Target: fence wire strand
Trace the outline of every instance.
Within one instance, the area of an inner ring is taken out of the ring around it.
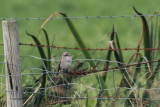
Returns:
[[[116,49],[102,48],[95,48],[97,49],[89,48],[76,48],[78,47],[74,48],[72,47],[68,47],[64,46],[66,47],[52,46],[45,45],[43,44],[39,45],[30,43],[31,44],[21,43],[18,45],[27,46],[34,46],[32,47],[36,46],[45,47],[49,47],[59,49],[65,49],[78,50],[85,50],[92,51],[90,50],[95,51],[103,51],[114,50],[112,51],[117,50],[127,51],[136,50],[140,50],[138,51],[142,50],[146,50],[151,51],[156,50],[160,50],[160,48],[130,48]],[[3,44],[0,44],[0,46],[3,46]]]
[[[128,67],[132,66],[136,66],[133,68],[144,68],[148,67],[146,66],[137,67],[136,65],[143,65],[149,63],[160,62],[160,60],[156,60],[152,61],[137,63],[131,63],[126,65],[122,67],[119,67],[115,66],[117,67],[108,68],[107,70],[103,69],[99,70],[96,70],[96,72],[103,72],[101,71],[106,72],[114,70],[124,69],[128,75],[129,76],[128,72],[125,70],[129,69]],[[12,76],[19,76],[30,75],[34,75],[32,74],[36,75],[40,75],[49,73],[50,74],[62,74],[60,73],[64,74],[66,73],[61,72],[57,72],[53,71],[43,70],[44,71],[46,71],[46,73],[33,73],[27,74],[13,75]],[[43,69],[38,68],[35,68],[27,67],[19,65],[11,64],[3,62],[0,62],[0,64],[6,64],[16,66],[27,69],[34,70],[43,71],[41,70]],[[83,59],[85,60],[81,59],[77,59],[74,61],[83,61],[81,60],[86,61],[91,61],[96,59]],[[76,74],[76,72],[74,73],[73,71],[70,75],[83,75],[83,73],[81,74],[77,73],[79,74]],[[116,63],[114,62],[119,63],[121,62],[116,61],[111,61],[105,60],[105,61],[107,61],[111,63]],[[87,70],[85,71],[88,72],[84,75],[89,75],[91,73],[95,73],[95,71],[89,73]],[[10,76],[12,75],[0,75],[1,76]],[[104,60],[98,59],[96,60],[100,61],[104,61]],[[160,67],[152,67],[155,68],[160,68]],[[48,60],[51,61],[55,61],[53,60]],[[39,58],[37,59],[42,59],[40,58]],[[37,58],[36,56],[35,58]],[[44,60],[43,58],[42,60]]]
[[[78,16],[72,17],[62,17],[50,18],[51,19],[55,20],[56,19],[66,19],[64,18],[73,19],[94,19],[109,18],[131,18],[143,16],[146,17],[151,17],[160,16],[160,14],[153,14],[155,15],[151,14],[147,14],[143,15],[119,15],[115,16],[117,15],[113,16],[91,16],[77,17]],[[27,20],[25,21],[34,20],[43,20],[50,19],[48,18],[41,17],[35,18],[19,18],[16,17],[12,18],[0,18],[0,20]]]

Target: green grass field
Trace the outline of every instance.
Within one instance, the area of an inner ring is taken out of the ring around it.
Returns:
[[[33,1],[22,1],[18,0],[9,2],[9,3],[3,0],[2,1],[0,5],[1,9],[0,16],[2,18],[15,18],[13,17],[22,18],[34,18],[43,17],[47,18],[48,17],[53,13],[57,11],[67,13],[67,15],[71,17],[98,16],[108,16],[129,15],[133,15],[135,14],[131,6],[135,6],[138,10],[144,14],[152,14],[159,9],[158,2],[159,1],[155,2],[145,1],[145,5],[144,6],[143,2],[136,1],[130,1],[124,0],[119,3],[120,2],[111,1],[107,0],[109,1],[104,0],[100,2],[95,1],[79,2],[71,0],[67,1],[44,2],[43,0],[37,2]],[[100,47],[101,49],[101,45],[99,46],[100,42],[105,34],[111,31],[113,24],[114,24],[116,32],[118,32],[119,35],[122,42],[122,47],[126,47],[126,45],[130,47],[134,47],[136,46],[136,42],[135,41],[139,39],[139,35],[141,34],[141,29],[142,25],[138,23],[140,23],[140,19],[138,18],[106,18],[102,19],[73,19],[73,21],[82,36],[82,37],[87,45],[87,47],[96,48]],[[58,46],[70,46],[72,47],[77,45],[75,41],[73,39],[70,32],[66,27],[67,27],[63,20],[57,20],[53,21],[50,21],[45,28],[48,32],[51,39],[55,34],[55,42],[54,44]],[[31,20],[27,21],[23,20],[19,20],[19,28],[20,42],[32,42],[32,40],[25,35],[25,30],[33,34],[37,34],[38,31],[44,20]],[[68,40],[73,42],[72,43],[68,42],[60,42],[64,37]],[[123,41],[127,38],[129,38],[133,40],[134,41]],[[1,37],[0,41],[1,39],[2,41],[2,35]],[[91,37],[92,39],[88,41]],[[58,17],[62,17],[60,16],[55,16]],[[87,28],[89,27],[90,29]],[[0,30],[2,33],[1,29]]]
[[[47,1],[41,0],[37,1],[29,0],[25,1],[17,0],[9,2],[5,0],[1,0],[0,7],[0,18],[47,18],[55,12],[62,12],[66,13],[70,17],[75,17],[98,16],[109,16],[132,15],[136,15],[132,7],[134,6],[138,11],[144,14],[154,14],[154,12],[159,11],[159,0],[152,1],[148,0],[144,1],[136,1],[120,0],[122,1],[104,0],[99,1],[95,0],[81,1],[70,0],[64,1],[60,0],[54,1]],[[115,18],[105,18],[71,19],[81,36],[87,48],[109,48],[110,34],[107,34],[112,31],[113,25],[116,33],[117,32],[121,47],[122,48],[137,48],[138,43],[140,36],[142,32],[142,22],[140,17],[119,17]],[[56,46],[65,47],[79,47],[77,43],[67,25],[64,19],[56,19],[54,20],[50,20],[44,27],[48,34],[50,43]],[[26,31],[37,36],[39,30],[41,26],[45,20],[18,20],[19,32],[19,37],[20,43],[34,43],[33,39],[25,34],[25,30]],[[59,60],[63,52],[67,51],[71,53],[75,59],[85,59],[84,55],[80,50],[60,49],[52,49],[51,56],[56,56],[56,59]],[[35,68],[39,68],[43,63],[42,61],[32,58],[21,58],[21,65],[26,67]],[[26,56],[28,55],[40,57],[40,55],[36,47],[34,48],[30,46],[20,46],[20,56]],[[94,84],[98,81],[95,79],[95,75],[90,75],[85,77],[81,77],[81,81],[83,81],[85,85],[91,86],[100,87],[100,83]],[[27,86],[34,87],[32,81],[40,76],[33,76],[27,75],[22,77],[22,86],[25,87]],[[89,51],[93,59],[106,59],[107,53],[109,51]],[[123,51],[124,62],[127,64],[131,56],[137,51],[134,50],[130,51]],[[96,106],[98,100],[94,99],[87,100],[79,101],[81,106],[87,105],[88,100],[88,107],[92,105]],[[110,81],[113,76],[112,72],[107,74],[106,84],[108,89],[114,87]],[[146,73],[140,74],[141,78],[138,80],[141,81],[140,87],[141,85],[144,89],[146,83],[144,83]],[[119,86],[122,77],[120,72],[115,73],[115,78],[121,78],[115,82],[116,86]],[[28,69],[22,68],[22,74],[31,73],[39,73],[39,71],[30,70]],[[45,37],[42,31],[38,37],[42,44],[46,44]],[[90,96],[98,96],[99,91],[91,90],[86,93]],[[0,63],[0,75],[5,75],[4,65]],[[124,105],[124,103],[121,99],[118,103],[110,102],[107,104],[111,107],[112,103],[116,106],[119,104]],[[86,89],[79,86],[77,87],[72,87],[78,92],[82,92]],[[0,44],[3,44],[2,26],[0,26]],[[151,17],[146,17],[150,30],[151,25],[149,19]],[[104,65],[103,61],[96,69],[101,69]],[[153,24],[159,24],[159,22],[156,22],[156,18],[154,16],[153,20]],[[0,46],[0,54],[3,54],[3,46]],[[1,83],[5,83],[5,77],[1,77]],[[3,62],[4,60],[3,56],[0,56],[0,62]],[[1,86],[0,90],[5,90],[5,86]],[[75,78],[75,82],[80,84],[79,80]],[[110,91],[111,96],[115,94],[114,91]],[[88,63],[85,63],[84,68],[89,66]],[[2,92],[0,96],[4,96],[5,96],[5,92]],[[5,97],[0,97],[2,101],[5,100]],[[57,18],[62,17],[61,15],[56,15]],[[106,105],[105,100],[101,105]],[[116,60],[112,55],[112,60]],[[157,86],[158,82],[153,85]],[[141,46],[143,49],[143,41]],[[113,67],[117,64],[112,64]],[[27,91],[34,91],[32,90],[24,90]],[[157,102],[152,102],[157,105]],[[143,51],[140,52],[144,55]],[[79,95],[75,94],[74,97]],[[59,64],[55,64],[56,67]],[[146,71],[143,68],[142,71]],[[77,102],[75,105],[79,105]],[[44,50],[47,51],[46,47]],[[159,54],[157,58],[159,59]],[[142,90],[141,94],[144,92]],[[80,90],[76,90],[79,88]],[[76,65],[76,63],[73,64]]]

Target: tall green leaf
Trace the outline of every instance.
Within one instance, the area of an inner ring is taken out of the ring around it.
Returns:
[[[117,62],[118,65],[120,70],[123,77],[120,83],[119,87],[125,87],[132,88],[130,87],[131,83],[131,80],[128,75],[126,70],[125,69],[124,67],[123,69],[124,63],[120,55],[116,49],[117,49],[115,44],[114,41],[111,43],[110,44],[111,46],[114,51],[113,50],[114,54],[115,58],[116,58]],[[131,106],[131,103],[127,100],[126,99],[125,105],[130,106]],[[119,88],[116,93],[117,97],[119,96],[120,90]],[[124,94],[127,94],[127,90],[128,91],[127,89]]]
[[[30,34],[27,32],[26,33],[27,35],[32,37],[36,44],[39,51],[40,55],[42,59],[47,59],[44,52],[43,48],[41,47],[41,43],[40,42],[34,35]],[[44,63],[47,68],[47,61],[43,60]]]
[[[37,45],[37,47],[39,51],[40,55],[42,59],[46,59],[46,58],[43,48],[41,47],[41,43],[39,41],[34,35],[30,34],[27,32],[26,33],[27,35],[32,37],[35,42]],[[44,68],[42,67],[44,75],[43,73],[43,76],[39,79],[41,79],[41,88],[44,88],[45,86],[46,80],[46,76]],[[39,94],[37,97],[35,104],[37,106],[39,106],[41,103],[44,97],[43,98],[44,95],[43,94]],[[45,64],[45,68],[49,67],[48,66],[48,64],[46,60],[43,60],[44,64]]]
[[[111,57],[112,51],[110,45],[109,48],[106,58],[106,61],[104,67],[105,70],[108,70],[109,65]],[[111,34],[111,38],[110,41],[113,41],[114,39],[114,28],[113,26]],[[107,72],[103,72],[102,76],[104,81],[106,80]]]
[[[50,47],[48,35],[45,29],[42,29],[45,35],[46,41],[48,47],[47,48],[48,60],[51,60],[51,53],[50,49],[49,45]],[[47,68],[50,72],[51,68],[51,61],[47,61]]]
[[[143,33],[142,31],[143,35],[144,48],[151,48],[150,38],[148,24],[144,16],[142,15],[144,14],[139,13],[133,6],[134,11],[140,16],[143,24]],[[152,59],[151,55],[151,51],[150,50],[146,50],[144,51],[145,55],[150,62]]]
[[[84,55],[87,59],[91,59],[91,56],[89,52],[87,52],[89,51],[85,49],[86,47],[84,43],[81,38],[79,33],[72,22],[68,17],[67,19],[67,15],[64,13],[59,13],[64,16],[69,28],[70,28],[71,31],[74,37],[81,48],[83,48],[82,51]],[[90,61],[90,65],[93,67],[95,65],[93,61]]]
[[[122,64],[124,62],[123,57],[122,50],[120,50],[121,49],[120,44],[118,37],[118,34],[116,32],[116,40],[117,48],[120,49],[118,51],[119,55],[121,59]]]

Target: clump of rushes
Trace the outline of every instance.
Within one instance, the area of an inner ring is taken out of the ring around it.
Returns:
[[[143,28],[137,48],[140,48],[141,40],[143,37],[143,45],[145,49],[149,49],[158,48],[160,47],[159,45],[159,41],[156,40],[156,38],[158,39],[160,38],[157,32],[158,30],[158,25],[157,27],[158,19],[157,17],[156,20],[156,24],[155,29],[153,29],[153,25],[151,21],[151,30],[150,28],[151,33],[149,33],[149,29],[148,24],[145,17],[133,7],[134,11],[140,16],[143,24]],[[159,61],[156,65],[156,63],[147,63],[145,68],[147,73],[146,78],[146,89],[150,89],[154,83],[154,81],[158,71],[159,71],[160,64]],[[127,105],[125,106],[131,106],[135,105],[139,106],[141,105],[149,107],[152,103],[151,98],[151,92],[149,90],[145,90],[142,95],[143,101],[141,102],[137,100],[127,100],[125,104]],[[154,57],[156,54],[159,59],[158,50],[157,52],[149,50],[144,50],[144,58],[142,55],[139,51],[138,49],[136,53],[136,54],[132,55],[135,56],[134,63],[137,59],[138,63],[140,63],[144,60],[146,62],[156,60],[158,59]],[[137,82],[138,78],[139,78],[139,74],[143,72],[141,72],[141,65],[137,65],[133,78],[133,81],[136,82]],[[129,98],[131,98],[140,97],[140,93],[138,92],[132,92],[129,94]],[[131,71],[132,73],[132,66],[129,72],[132,76]],[[137,87],[138,89],[140,85],[141,87],[141,83],[139,81],[138,84],[139,86]],[[155,30],[155,33],[153,33],[154,31],[152,30]],[[133,57],[132,57],[130,61],[131,61]],[[132,82],[132,86],[134,85]],[[152,16],[151,19],[152,21]]]
[[[128,64],[124,62],[122,51],[120,46],[120,42],[118,36],[113,27],[111,33],[109,45],[109,49],[106,55],[106,59],[107,61],[105,62],[103,70],[106,71],[109,69],[111,57],[114,56],[115,60],[119,63],[117,63],[118,67],[117,67],[120,71],[122,79],[121,79],[119,84],[118,85],[119,87],[132,88],[141,88],[141,83],[138,78],[141,76],[139,75],[145,72],[142,72],[141,64],[137,64],[135,69],[133,69],[133,65],[129,65],[132,61],[132,59],[135,64],[135,62],[142,63],[142,61],[145,61],[146,63],[145,71],[147,72],[145,80],[146,80],[146,86],[144,86],[148,89],[151,88],[157,75],[160,68],[160,62],[153,64],[147,62],[150,61],[157,60],[157,58],[160,58],[159,53],[159,51],[156,51],[144,50],[144,56],[138,49],[137,51],[130,59],[128,63]],[[151,93],[147,90],[144,91],[142,95],[136,90],[130,90],[120,91],[120,88],[116,89],[115,90],[113,94],[106,90],[102,90],[108,88],[106,83],[107,73],[108,72],[103,72],[102,75],[96,75],[97,83],[99,84],[98,86],[100,90],[97,94],[98,97],[96,102],[96,106],[100,106],[103,103],[107,104],[108,103],[115,105],[116,105],[115,100],[107,100],[103,102],[101,101],[104,101],[98,98],[101,97],[105,96],[110,97],[111,94],[115,95],[114,96],[113,98],[117,98],[122,97],[119,95],[125,94],[123,95],[128,95],[129,98],[124,101],[126,106],[150,106],[151,104]],[[142,37],[143,39],[143,45],[145,49],[148,48],[160,48],[160,36],[160,28],[156,23],[155,32],[154,34],[153,32],[154,28],[152,23],[151,26],[151,33],[149,33],[149,29],[148,24],[144,16],[133,7],[134,11],[140,16],[142,20],[143,26],[142,35],[141,33],[137,48],[140,48],[141,42]],[[72,34],[80,48],[82,48],[82,52],[86,59],[92,59],[91,55],[88,50],[85,50],[86,46],[81,37],[75,26],[65,13],[57,12],[53,14],[42,24],[42,25],[40,30],[38,34],[39,35],[41,31],[43,31],[45,36],[47,45],[50,46],[49,41],[48,35],[45,29],[44,28],[45,24],[53,17],[58,14],[62,15],[64,18]],[[38,79],[39,81],[39,88],[45,88],[46,84],[47,86],[50,80],[49,75],[50,74],[46,74],[46,70],[51,71],[51,65],[50,61],[43,60],[43,62],[45,66],[41,67],[43,72],[43,75]],[[46,55],[44,51],[39,40],[34,35],[27,33],[26,31],[27,35],[31,36],[37,45],[41,58],[51,60],[51,52],[50,47],[47,47],[47,53]],[[37,95],[34,104],[37,106],[44,104],[47,102],[44,95],[43,96],[44,92],[38,91],[43,94],[41,94]],[[90,69],[82,69],[79,71],[83,71],[88,70],[91,74],[95,70],[99,63],[95,64],[95,62],[93,61],[89,61]],[[72,104],[72,102],[68,98],[65,103],[65,101],[60,101],[61,104],[57,103],[54,97],[48,100],[55,101],[53,104],[58,104],[60,105],[65,104]],[[53,80],[54,78],[56,84],[62,84],[62,83],[66,84],[68,83],[63,81],[65,80],[60,79],[57,77],[53,77]],[[72,70],[76,71],[80,69],[83,65],[83,63],[78,63]],[[63,76],[69,83],[73,81],[72,80],[76,78],[76,76],[72,79],[73,73],[72,76]],[[61,90],[61,93],[69,93],[66,89],[59,87],[57,87],[57,90]],[[87,101],[90,99],[86,99],[85,101],[86,106],[90,105],[90,101]],[[86,89],[84,92],[86,97],[88,98],[89,94]],[[143,100],[133,100],[134,98],[138,98],[142,96]],[[53,94],[56,95],[56,91],[53,91],[53,93],[47,91],[47,93]],[[127,66],[129,69],[129,71],[126,70]],[[72,86],[67,89],[72,89]]]
[[[65,13],[61,13],[57,12],[55,13],[48,18],[41,27],[40,31],[38,33],[38,37],[42,29],[43,33],[44,32],[46,40],[47,46],[50,46],[49,41],[48,35],[45,29],[43,29],[43,27],[47,22],[47,21],[55,15],[57,14],[61,14],[65,19],[68,26],[77,42],[82,49],[82,51],[84,55],[86,58],[87,59],[91,59],[91,56],[89,52],[87,51],[89,50],[85,50],[86,47],[79,34],[74,25],[71,21],[72,20],[68,19],[66,14]],[[32,37],[35,42],[37,45],[37,47],[39,51],[41,58],[44,59],[51,60],[51,54],[50,47],[47,47],[47,58],[44,51],[42,47],[41,48],[41,44],[37,37],[33,35],[28,33],[27,31],[26,33],[27,35]],[[37,98],[35,102],[33,103],[37,106],[40,105],[43,99],[44,99],[44,95],[43,94],[39,94],[36,98]],[[43,69],[45,68],[45,70],[42,70],[44,71],[46,70],[51,71],[51,65],[50,61],[43,60],[43,64],[44,62],[45,67],[43,67]],[[43,76],[39,78],[40,81],[42,77],[44,79],[40,82],[40,88],[45,88],[45,85],[47,81],[46,82],[46,78],[44,78],[46,75],[46,73],[44,73]],[[93,69],[95,69],[95,65],[93,61],[91,61],[89,62],[91,67],[93,67]],[[63,81],[64,83],[64,81],[60,79],[55,82],[58,84],[62,84]],[[67,76],[66,78],[72,78],[68,76]],[[73,79],[70,79],[70,83],[71,81]],[[48,80],[50,80],[49,78],[48,76]]]

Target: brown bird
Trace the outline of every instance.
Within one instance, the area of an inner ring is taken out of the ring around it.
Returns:
[[[65,70],[63,71],[68,72],[68,69],[71,68],[72,62],[72,57],[69,52],[64,52],[61,57],[60,62],[58,68],[58,72],[61,72],[61,70]]]

